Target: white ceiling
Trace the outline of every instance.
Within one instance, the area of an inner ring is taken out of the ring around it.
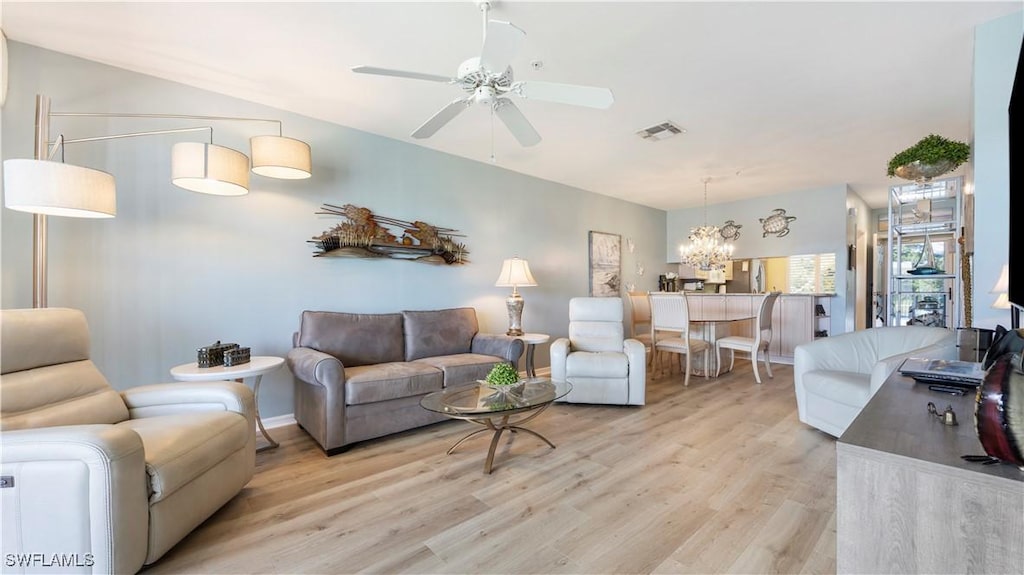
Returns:
[[[1021,1],[996,3],[962,2],[868,3],[494,2],[490,18],[511,21],[527,32],[524,48],[512,64],[517,78],[609,87],[617,102],[607,111],[534,101],[516,101],[544,139],[538,146],[522,149],[499,123],[493,136],[497,163],[504,168],[666,210],[701,204],[704,176],[711,177],[711,203],[847,183],[872,206],[883,206],[890,180],[884,175],[888,158],[931,132],[966,141],[971,140],[973,33],[978,24],[1021,9]],[[460,62],[480,52],[482,17],[473,2],[225,3],[4,3],[1,24],[10,39],[199,87],[480,161],[488,161],[492,149],[487,110],[472,107],[428,140],[412,140],[409,134],[436,111],[462,93],[455,86],[350,73],[349,67],[363,64],[453,76]],[[641,141],[635,131],[671,119],[688,133],[662,142]],[[531,60],[543,60],[543,69],[531,69]]]

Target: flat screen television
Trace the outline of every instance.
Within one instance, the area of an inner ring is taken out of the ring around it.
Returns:
[[[1008,262],[1009,272],[1008,299],[1019,308],[1024,308],[1024,129],[1022,125],[1024,121],[1024,45],[1022,45],[1018,61],[1008,109],[1009,161],[1009,231]],[[1014,327],[1018,327],[1020,310],[1013,310]]]

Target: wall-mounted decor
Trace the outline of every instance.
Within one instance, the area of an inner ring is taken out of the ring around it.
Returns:
[[[723,239],[728,240],[734,240],[740,237],[740,230],[743,226],[734,222],[734,220],[728,220],[720,227],[720,234]]]
[[[341,207],[325,203],[317,214],[345,217],[348,221],[337,225],[310,240],[319,250],[313,257],[340,257],[404,259],[436,264],[461,264],[467,262],[468,251],[465,245],[452,238],[465,237],[454,229],[438,227],[421,221],[410,222],[373,214],[369,209],[348,204]],[[394,233],[389,227],[396,228]]]
[[[589,268],[590,282],[590,295],[596,297],[619,297],[621,288],[621,235],[613,234],[589,231],[589,248],[590,264]]]
[[[763,238],[770,234],[774,234],[778,237],[783,237],[789,234],[789,222],[796,220],[797,218],[793,216],[786,216],[786,209],[774,209],[770,215],[765,218],[760,218],[759,221],[762,225],[763,229]]]

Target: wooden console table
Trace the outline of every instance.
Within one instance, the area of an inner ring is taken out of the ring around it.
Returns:
[[[961,454],[985,454],[975,433],[973,413],[974,393],[960,397],[934,392],[897,372],[892,375],[837,442],[837,573],[1024,573],[1024,472],[1009,464],[984,465],[962,461]],[[942,412],[951,403],[960,425],[946,426],[926,409],[930,401]]]

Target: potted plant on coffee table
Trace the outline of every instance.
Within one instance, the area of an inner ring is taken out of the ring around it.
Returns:
[[[509,391],[521,388],[524,383],[520,381],[518,371],[510,363],[502,362],[494,366],[481,383],[487,387],[501,391]]]

